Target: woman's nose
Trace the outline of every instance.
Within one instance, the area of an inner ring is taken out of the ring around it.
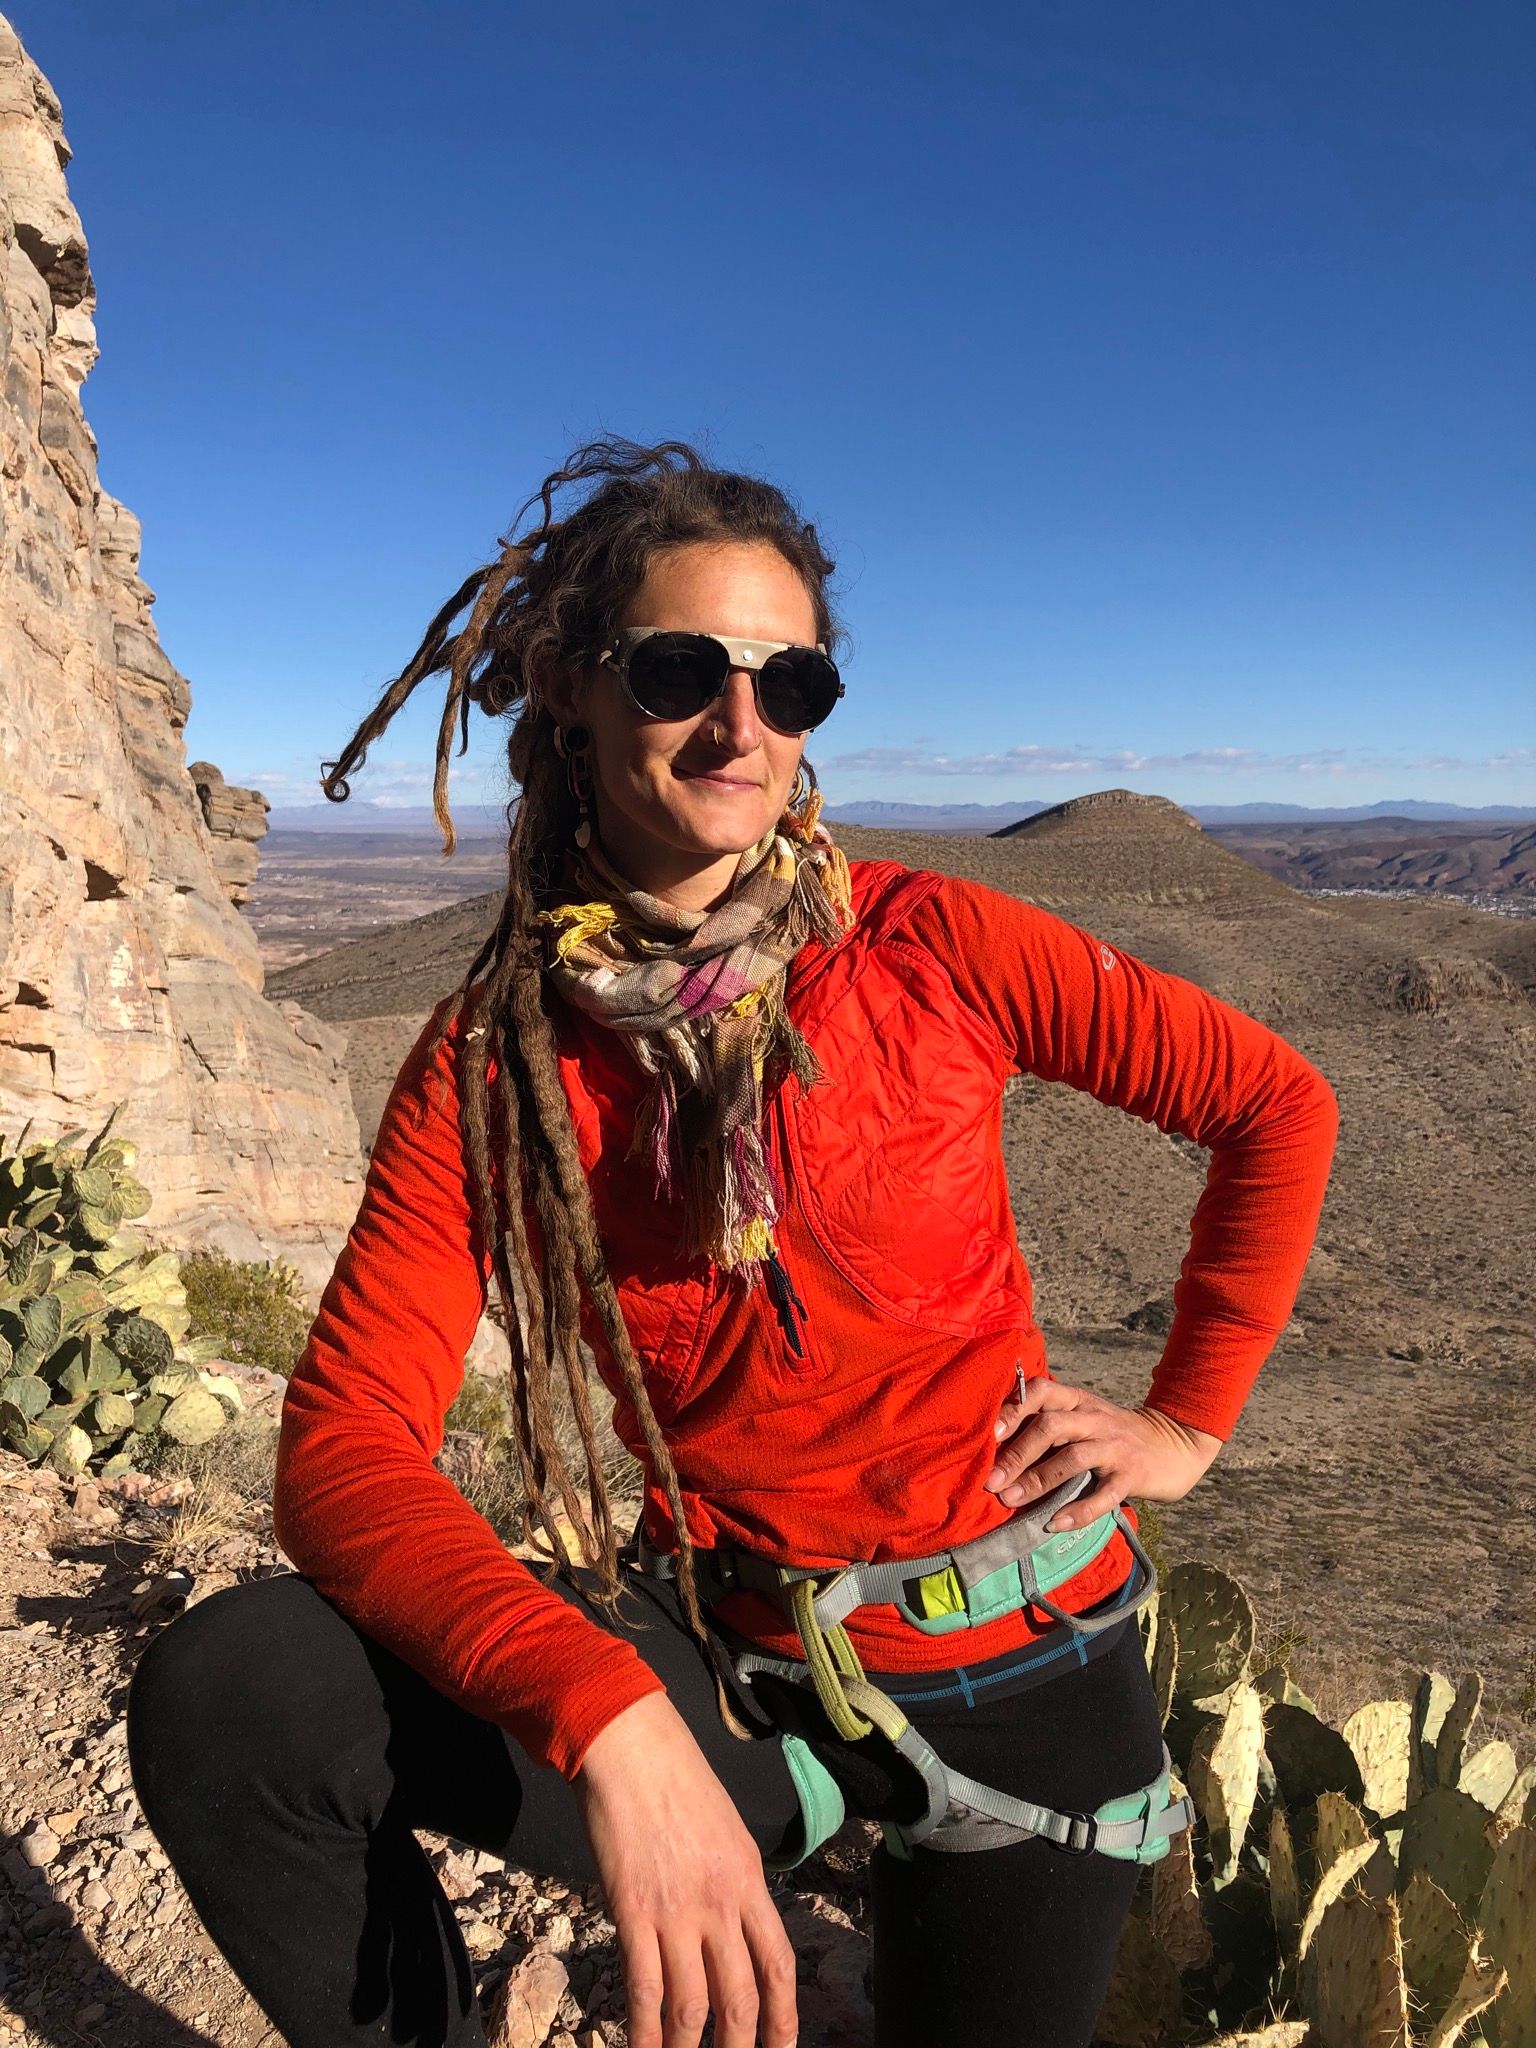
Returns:
[[[705,731],[716,744],[736,757],[754,752],[762,740],[752,672],[744,669],[733,669],[728,676],[725,689],[705,719]]]

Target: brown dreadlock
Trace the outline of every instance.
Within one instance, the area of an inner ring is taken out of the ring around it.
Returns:
[[[580,447],[519,509],[497,560],[472,573],[433,619],[417,651],[321,778],[328,799],[346,801],[350,777],[418,684],[438,673],[448,677],[436,752],[433,807],[449,855],[457,842],[446,796],[454,726],[466,751],[470,705],[511,720],[507,760],[520,793],[511,814],[507,889],[499,919],[441,1017],[431,1048],[434,1057],[454,1017],[463,1019],[459,1114],[482,1231],[491,1253],[511,1351],[514,1439],[523,1483],[525,1536],[533,1543],[536,1517],[551,1545],[556,1573],[572,1569],[545,1495],[551,1480],[597,1585],[593,1596],[614,1612],[621,1592],[617,1547],[580,1350],[582,1301],[590,1303],[621,1373],[679,1532],[679,1591],[688,1624],[715,1670],[721,1716],[735,1735],[750,1736],[731,1709],[697,1591],[692,1549],[672,1460],[652,1408],[603,1253],[558,1066],[535,913],[546,905],[577,818],[548,703],[550,677],[596,660],[657,555],[693,543],[741,542],[770,544],[798,571],[814,604],[818,640],[833,652],[842,638],[826,592],[834,565],[786,495],[765,481],[713,467],[689,445],[672,440],[649,447],[606,436]],[[577,1506],[575,1486],[553,1424],[552,1377],[563,1372],[582,1440],[591,1524]],[[504,1223],[498,1226],[491,1168],[492,1145],[503,1163]],[[588,486],[574,510],[555,520],[555,493]],[[522,538],[511,538],[536,504],[540,523]]]

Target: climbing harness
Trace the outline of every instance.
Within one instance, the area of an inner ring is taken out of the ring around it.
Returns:
[[[1159,1774],[1140,1790],[1108,1800],[1091,1814],[1056,1810],[1013,1797],[945,1766],[892,1698],[871,1684],[843,1624],[862,1605],[889,1603],[914,1627],[933,1636],[974,1628],[1031,1605],[1082,1638],[1125,1623],[1154,1593],[1158,1575],[1127,1517],[1117,1507],[1078,1529],[1047,1534],[1049,1519],[1094,1482],[1089,1472],[1073,1476],[1026,1511],[972,1542],[914,1559],[808,1568],[777,1564],[755,1553],[726,1547],[694,1552],[701,1601],[710,1608],[731,1591],[755,1590],[773,1599],[800,1636],[804,1659],[778,1658],[752,1647],[739,1649],[716,1627],[741,1685],[761,1671],[813,1688],[836,1734],[851,1742],[878,1731],[918,1770],[927,1792],[926,1810],[914,1822],[881,1821],[888,1851],[906,1861],[917,1843],[942,1851],[983,1851],[1038,1835],[1075,1854],[1098,1852],[1120,1860],[1152,1862],[1166,1854],[1170,1837],[1193,1823],[1192,1801],[1170,1798],[1171,1759],[1165,1744]],[[800,1734],[785,1730],[779,1736],[801,1807],[801,1839],[765,1862],[770,1870],[793,1869],[842,1826],[846,1808],[837,1781]],[[1086,1615],[1069,1615],[1048,1597],[1102,1552],[1118,1528],[1127,1540],[1143,1582],[1126,1586],[1113,1604]],[[676,1555],[651,1549],[641,1521],[625,1551],[626,1560],[643,1574],[665,1581],[676,1579]]]

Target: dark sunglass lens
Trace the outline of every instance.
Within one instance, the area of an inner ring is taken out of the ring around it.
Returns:
[[[721,644],[704,636],[672,633],[656,634],[636,644],[629,654],[627,674],[630,693],[645,712],[662,720],[684,720],[695,716],[719,693],[728,671],[728,656]]]
[[[819,725],[832,711],[841,693],[839,674],[832,660],[815,649],[799,648],[775,654],[764,664],[759,681],[759,700],[764,717],[781,732],[792,734],[807,731]]]

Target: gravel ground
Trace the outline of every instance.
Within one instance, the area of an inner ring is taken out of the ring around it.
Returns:
[[[134,1474],[118,1481],[64,1480],[0,1452],[0,1516],[9,1537],[0,1566],[0,1659],[7,1702],[0,1751],[0,2042],[117,2048],[280,2048],[280,2040],[209,1940],[138,1808],[129,1778],[123,1716],[131,1670],[148,1642],[179,1612],[222,1587],[287,1570],[263,1502],[209,1504],[195,1480]],[[476,1971],[492,2048],[597,2048],[626,2042],[622,1972],[599,1890],[578,1893],[424,1831],[419,1835],[457,1912]],[[802,2048],[855,2048],[871,2039],[862,1868],[878,1830],[855,1822],[825,1854],[771,1885],[799,1958]]]

